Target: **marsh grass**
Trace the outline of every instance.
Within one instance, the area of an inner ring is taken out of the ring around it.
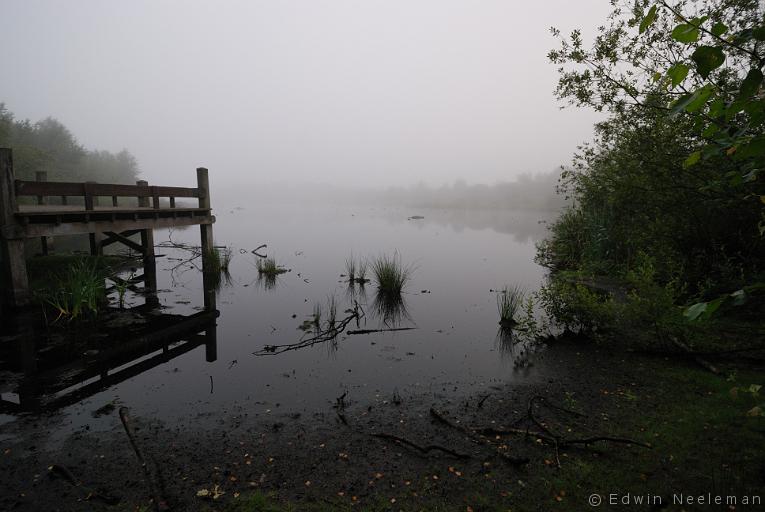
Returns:
[[[400,294],[410,279],[412,272],[412,268],[402,264],[397,252],[393,256],[383,255],[375,258],[371,263],[371,270],[377,283],[378,289],[382,292],[388,294]]]
[[[281,274],[288,272],[288,269],[278,265],[274,257],[267,257],[269,258],[258,259],[256,262],[256,268],[259,274],[263,274],[268,276],[275,277]]]
[[[77,320],[97,315],[101,307],[106,301],[105,280],[108,275],[108,270],[101,265],[97,259],[82,258],[74,261],[62,273],[52,276],[50,280],[54,285],[36,291],[35,295],[40,302],[53,308],[58,315],[53,321],[54,323],[63,318],[69,321]]]
[[[336,323],[337,307],[336,301],[334,295],[330,295],[327,300],[327,329],[334,329]]]
[[[502,291],[498,292],[497,297],[497,307],[500,318],[499,324],[504,328],[510,328],[514,326],[519,322],[517,316],[523,304],[526,294],[525,290],[519,285],[505,286]]]
[[[346,274],[349,282],[355,282],[356,274],[356,264],[353,255],[348,258],[346,258],[345,263]]]
[[[358,284],[362,286],[366,284],[369,280],[366,277],[368,270],[368,262],[364,259],[356,260],[352,255],[345,260],[345,275],[348,281],[351,285]]]
[[[357,273],[356,282],[362,286],[369,281],[366,277],[368,269],[368,264],[367,260],[360,260],[358,265],[358,269]]]

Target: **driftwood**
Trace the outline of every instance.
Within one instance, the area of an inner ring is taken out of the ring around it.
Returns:
[[[439,422],[462,432],[475,441],[490,445],[496,449],[498,454],[513,464],[522,464],[529,459],[515,459],[498,450],[488,438],[492,437],[510,435],[522,435],[526,437],[531,436],[545,443],[552,444],[555,450],[556,464],[560,467],[559,449],[566,446],[581,445],[588,446],[595,443],[602,442],[639,446],[648,449],[653,448],[649,444],[627,438],[604,435],[598,435],[582,438],[564,438],[554,433],[537,418],[534,413],[535,404],[542,403],[552,408],[580,417],[584,414],[551,404],[545,397],[536,395],[529,399],[526,416],[518,420],[513,424],[517,424],[525,420],[531,423],[534,427],[524,428],[513,427],[509,428],[479,427],[472,427],[461,425],[452,421],[434,408],[429,409],[431,416]]]
[[[453,422],[434,408],[430,408],[430,415],[439,422],[447,426],[463,433],[476,443],[483,444],[492,448],[498,456],[507,462],[513,465],[525,465],[531,461],[527,458],[513,457],[504,452],[489,439],[474,429],[463,426]]]
[[[401,331],[412,330],[416,329],[416,327],[400,327],[398,328],[394,328],[372,329],[364,329],[347,331],[346,334],[349,335],[358,335],[385,332]]]
[[[363,309],[356,301],[355,306],[350,312],[349,316],[338,322],[333,323],[324,330],[320,331],[312,337],[306,338],[292,344],[272,345],[267,345],[262,349],[252,353],[257,356],[274,355],[283,353],[289,351],[301,349],[322,343],[336,340],[339,335],[343,333],[348,325],[355,320],[357,328],[359,325],[359,320],[365,316]]]
[[[459,453],[453,450],[437,445],[433,445],[421,446],[404,438],[395,435],[384,433],[373,433],[371,436],[382,439],[390,440],[410,447],[426,455],[433,451],[440,451],[456,458],[463,459],[470,459],[469,455]]]
[[[140,464],[146,480],[149,485],[155,510],[160,512],[169,511],[170,508],[166,500],[162,497],[164,488],[163,482],[157,466],[156,461],[152,461],[156,475],[152,473],[136,441],[130,425],[129,414],[129,409],[126,407],[121,407],[119,411],[120,418],[132,448]]]

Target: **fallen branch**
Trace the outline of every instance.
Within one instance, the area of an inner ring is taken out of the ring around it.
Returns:
[[[130,423],[128,414],[130,410],[126,407],[119,408],[119,415],[125,431],[127,435],[132,448],[140,464],[146,480],[149,485],[155,510],[162,512],[170,510],[168,503],[162,496],[161,492],[163,487],[156,462],[153,461],[158,478],[154,477],[136,442]]]
[[[365,329],[348,331],[346,334],[349,335],[358,335],[374,333],[385,332],[401,331],[412,330],[416,329],[416,327],[402,327],[398,328],[394,328],[374,329]]]
[[[475,442],[489,446],[495,451],[495,453],[507,462],[513,465],[522,465],[527,464],[530,460],[524,457],[520,458],[511,456],[504,452],[489,439],[475,430],[455,423],[451,421],[445,416],[431,406],[430,411],[431,416],[439,422],[443,424],[459,431],[465,434]]]
[[[288,351],[297,350],[312,346],[317,344],[335,340],[342,333],[351,322],[355,320],[357,327],[359,326],[359,320],[365,316],[363,310],[360,305],[356,302],[353,310],[349,310],[351,314],[338,323],[335,323],[326,329],[309,338],[303,339],[295,343],[279,345],[267,345],[262,349],[252,353],[257,356],[274,355],[283,353]]]
[[[456,458],[463,459],[470,459],[469,455],[459,453],[453,450],[437,445],[433,445],[421,446],[413,442],[395,435],[384,433],[372,433],[371,436],[382,439],[390,440],[413,448],[426,455],[432,451],[440,451]]]

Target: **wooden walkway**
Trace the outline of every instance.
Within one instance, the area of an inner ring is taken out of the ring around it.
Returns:
[[[25,239],[40,238],[43,254],[47,253],[48,238],[65,235],[89,234],[92,255],[101,254],[105,246],[120,243],[143,255],[145,286],[156,286],[156,271],[153,230],[199,224],[203,257],[203,269],[207,267],[206,255],[213,249],[212,225],[215,221],[210,204],[208,170],[204,168],[197,168],[197,184],[195,188],[151,186],[145,181],[139,181],[134,185],[92,183],[48,182],[45,173],[37,173],[36,181],[16,180],[13,172],[12,150],[0,147],[0,260],[2,264],[4,301],[12,306],[23,306],[29,303],[30,295],[24,249]],[[177,198],[198,202],[196,206],[176,205]],[[141,242],[133,241],[130,236],[141,235]]]

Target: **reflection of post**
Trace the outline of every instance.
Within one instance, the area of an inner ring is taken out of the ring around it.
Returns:
[[[5,282],[4,286],[7,297],[11,305],[20,306],[27,304],[30,296],[24,249],[24,240],[19,227],[16,223],[15,214],[18,209],[15,194],[15,182],[11,149],[5,148],[0,148],[0,231],[0,262],[5,275]]]
[[[204,306],[206,310],[211,311],[217,309],[215,287],[213,283],[213,272],[220,270],[212,268],[210,264],[210,255],[214,249],[213,233],[212,224],[200,224],[200,231],[204,288]],[[211,209],[210,202],[208,169],[199,167],[197,170],[197,187],[199,190],[199,209]]]
[[[205,352],[206,358],[206,362],[215,362],[217,359],[217,326],[214,318],[209,324],[205,332],[206,341],[205,344],[206,348]]]

